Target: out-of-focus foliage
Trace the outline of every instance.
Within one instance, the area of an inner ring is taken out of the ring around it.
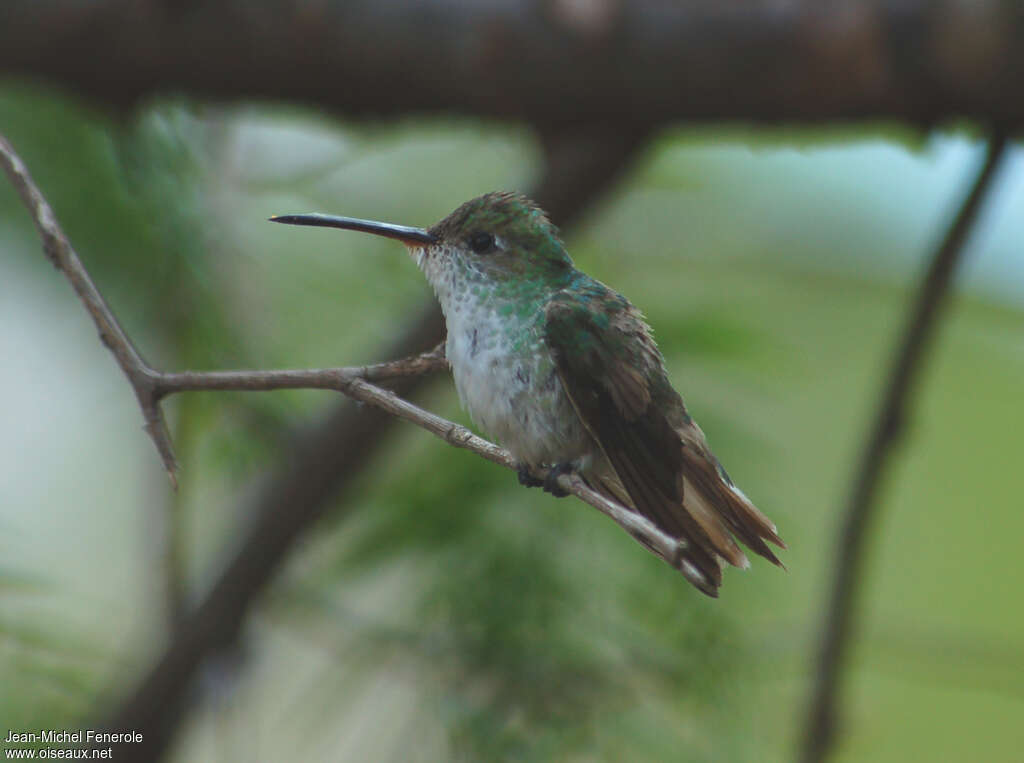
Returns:
[[[787,575],[764,564],[728,573],[722,600],[707,601],[611,523],[581,504],[521,489],[512,475],[407,426],[348,495],[356,507],[312,530],[255,612],[240,652],[205,671],[196,711],[175,752],[177,760],[261,759],[540,760],[787,760],[799,721],[840,498],[908,292],[885,274],[887,265],[917,261],[958,192],[956,185],[884,214],[872,203],[880,180],[867,172],[832,183],[812,166],[837,155],[817,132],[723,144],[704,131],[666,136],[627,181],[568,237],[577,264],[632,297],[653,325],[678,387],[733,476],[777,522],[790,547]],[[98,114],[55,94],[10,87],[0,93],[0,127],[22,153],[93,276],[146,356],[166,368],[325,366],[372,361],[430,290],[395,244],[353,234],[270,226],[269,214],[315,210],[427,225],[467,198],[496,188],[528,188],[538,169],[529,134],[471,123],[344,126],[306,113],[161,104],[131,119]],[[176,537],[188,591],[202,591],[246,522],[234,509],[276,463],[293,434],[336,402],[328,392],[183,396],[169,405],[183,483],[172,513],[166,514],[166,483],[125,385],[66,287],[46,264],[12,192],[0,189],[0,306],[8,371],[0,406],[8,423],[0,454],[20,467],[0,480],[0,673],[0,713],[12,728],[70,727],[97,717],[96,696],[124,685],[158,650],[166,606],[162,533]],[[1018,309],[961,297],[949,316],[915,410],[914,428],[887,489],[866,592],[867,613],[851,686],[852,709],[841,757],[846,760],[1013,759],[1024,615],[1012,603],[1022,568],[1015,548],[1024,517],[1010,480],[1023,416],[1024,318]],[[444,379],[426,401],[441,414],[466,421]],[[930,145],[905,136],[924,159]]]

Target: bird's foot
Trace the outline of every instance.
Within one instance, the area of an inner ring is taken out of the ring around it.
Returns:
[[[539,479],[533,475],[531,468],[525,464],[520,464],[517,469],[518,482],[525,487],[541,487],[545,491],[558,498],[565,497],[570,494],[558,485],[558,477],[573,472],[573,465],[569,463],[562,463],[551,466],[545,479]]]
[[[544,486],[544,481],[533,476],[529,466],[525,464],[520,464],[517,469],[517,474],[519,483],[524,486],[530,488]]]
[[[573,467],[571,463],[560,463],[551,467],[547,475],[543,481],[543,489],[555,497],[560,498],[568,496],[569,492],[563,489],[558,483],[558,477],[573,472]]]

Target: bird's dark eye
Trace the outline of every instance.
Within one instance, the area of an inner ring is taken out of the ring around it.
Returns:
[[[485,254],[495,250],[495,239],[492,234],[484,232],[476,232],[470,236],[468,242],[471,249],[478,254]]]

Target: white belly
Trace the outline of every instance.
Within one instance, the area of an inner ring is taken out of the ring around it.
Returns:
[[[475,424],[509,450],[517,460],[536,465],[577,461],[591,451],[591,443],[559,381],[551,355],[540,334],[539,321],[527,331],[526,338],[509,336],[506,323],[491,311],[484,309],[467,314],[459,309],[446,316],[448,324],[447,352],[459,397]]]

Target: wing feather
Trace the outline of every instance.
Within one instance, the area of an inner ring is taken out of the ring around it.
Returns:
[[[663,362],[644,319],[626,299],[593,281],[586,288],[561,291],[547,304],[545,339],[554,357],[559,378],[580,419],[599,445],[636,509],[669,535],[687,542],[686,559],[703,575],[709,585],[697,587],[712,595],[721,582],[721,559],[741,568],[750,564],[733,538],[733,534],[756,552],[778,563],[763,539],[781,544],[774,527],[730,482],[666,378]]]

